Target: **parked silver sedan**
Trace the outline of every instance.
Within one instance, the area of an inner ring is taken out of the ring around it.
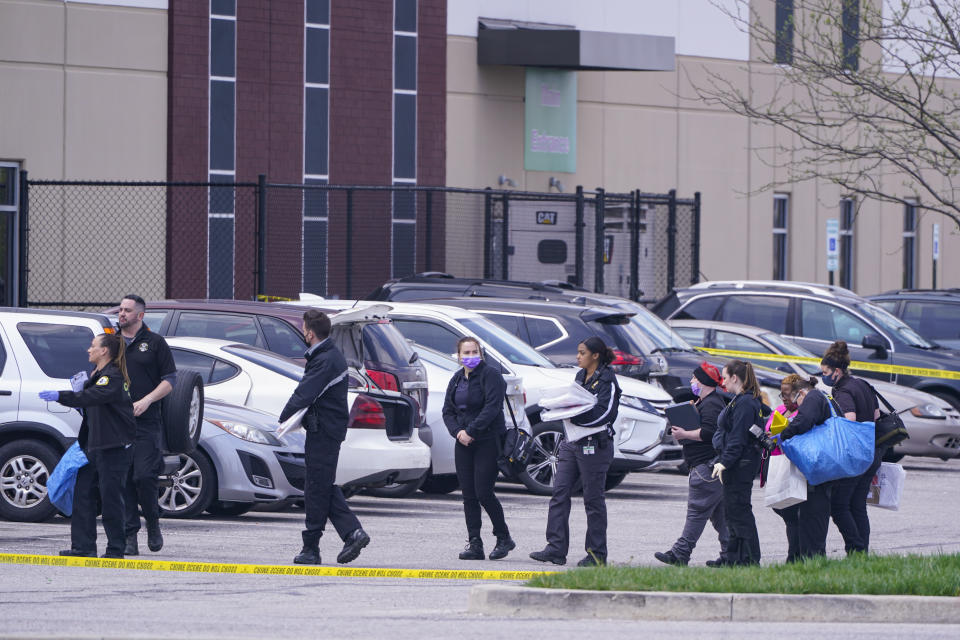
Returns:
[[[905,455],[941,458],[945,460],[960,456],[960,413],[946,401],[927,393],[905,386],[874,380],[868,380],[900,415],[911,437],[887,453],[887,460],[897,461]],[[685,339],[695,346],[746,352],[754,352],[806,357],[820,357],[768,330],[747,325],[703,320],[667,320],[669,324]],[[758,359],[755,364],[777,367],[781,371],[807,376],[820,375],[820,367],[813,364],[779,363]],[[830,391],[821,383],[818,387],[825,391]]]

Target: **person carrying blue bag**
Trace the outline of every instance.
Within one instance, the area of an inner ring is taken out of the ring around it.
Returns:
[[[132,462],[132,447],[136,426],[129,389],[129,379],[126,369],[124,341],[116,334],[106,333],[95,336],[88,350],[88,359],[94,366],[94,370],[80,392],[47,390],[39,392],[40,399],[70,407],[83,407],[84,415],[77,441],[90,463],[80,468],[77,474],[71,523],[71,548],[59,552],[63,556],[96,557],[96,496],[99,489],[103,525],[107,539],[105,558],[123,558],[125,547],[124,520],[124,490],[128,471]]]
[[[862,425],[838,416],[840,410],[835,401],[816,389],[817,378],[806,379],[791,375],[789,399],[799,407],[797,414],[780,435],[781,448],[790,460],[796,464],[808,481],[807,500],[799,504],[798,523],[798,559],[826,555],[826,540],[831,510],[831,497],[835,479],[862,474],[872,459],[873,425]]]

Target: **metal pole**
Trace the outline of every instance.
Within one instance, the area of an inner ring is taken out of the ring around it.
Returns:
[[[266,293],[265,264],[266,240],[266,217],[267,199],[266,195],[267,183],[267,178],[265,174],[258,174],[257,197],[257,247],[255,279],[255,299]]]
[[[21,171],[19,175],[19,218],[17,222],[18,238],[18,253],[17,294],[16,306],[23,307],[28,306],[28,256],[29,242],[28,238],[29,224],[29,194],[28,171]]]
[[[595,211],[595,274],[594,291],[599,292],[604,292],[604,251],[605,237],[604,222],[605,200],[605,191],[601,188],[596,188],[597,193]]]
[[[509,196],[505,193],[503,196],[503,216],[502,239],[502,271],[501,278],[505,280],[509,279],[509,259],[508,261],[510,251],[509,240]]]
[[[699,282],[700,266],[700,249],[701,237],[700,233],[701,215],[701,194],[699,191],[694,193],[694,210],[693,233],[694,237],[692,249],[692,271],[690,285],[695,284]]]
[[[484,236],[485,240],[484,247],[484,254],[483,271],[485,279],[493,279],[492,250],[493,239],[492,224],[492,198],[490,192],[492,188],[486,187],[487,193],[484,194]]]
[[[834,284],[834,270],[833,272],[832,270],[828,272],[828,284],[831,286],[835,285]]]
[[[353,268],[352,257],[352,228],[353,206],[353,190],[349,188],[346,192],[346,260],[345,293],[347,299],[352,299],[352,272]]]
[[[579,287],[584,287],[584,279],[583,277],[584,269],[584,198],[583,187],[579,185],[576,188],[575,213],[575,284]]]
[[[432,199],[433,191],[426,191],[426,198],[425,223],[425,250],[426,254],[425,261],[425,271],[432,271]]]
[[[932,289],[937,290],[937,260],[933,258],[932,265]]]
[[[667,291],[668,293],[674,289],[675,285],[676,245],[676,190],[672,188],[669,192],[667,237],[668,247],[667,282]]]
[[[630,298],[635,301],[639,299],[639,265],[640,255],[639,248],[640,202],[640,190],[638,189],[632,192],[632,200],[630,222],[630,244]]]

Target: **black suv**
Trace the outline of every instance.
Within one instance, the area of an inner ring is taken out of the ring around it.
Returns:
[[[753,325],[769,330],[792,340],[816,354],[822,354],[834,340],[846,340],[853,360],[929,369],[956,370],[960,361],[960,354],[923,338],[907,325],[877,305],[843,288],[809,283],[770,281],[723,281],[701,283],[688,288],[675,290],[656,304],[653,311],[665,319],[687,319],[714,320]],[[960,409],[960,381],[946,378],[865,372],[862,375],[913,387],[938,396]]]
[[[899,318],[926,339],[931,340],[951,349],[960,349],[960,288],[937,290],[908,290],[892,291],[867,298]]]
[[[630,321],[633,314],[612,308],[595,306],[588,307],[542,301],[475,297],[431,300],[433,304],[448,305],[468,309],[481,314],[530,345],[560,365],[576,366],[577,344],[592,336],[598,336],[615,351],[616,357],[611,366],[616,373],[642,379],[662,374],[659,362],[644,352],[640,333]]]
[[[547,301],[575,305],[582,310],[592,306],[612,307],[627,315],[633,328],[639,331],[632,334],[639,345],[640,350],[647,358],[656,360],[656,381],[678,402],[692,399],[689,382],[696,367],[705,360],[721,369],[726,361],[694,348],[662,320],[641,304],[628,299],[589,291],[561,282],[532,282],[454,278],[446,274],[419,274],[418,275],[389,281],[370,294],[366,299],[399,301],[424,300],[463,296],[475,298],[501,298],[524,299],[531,303],[535,301]],[[784,374],[770,369],[758,369],[757,373],[761,383],[776,388]]]

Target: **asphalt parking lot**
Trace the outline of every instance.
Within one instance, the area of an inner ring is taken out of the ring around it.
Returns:
[[[619,621],[567,621],[499,619],[466,613],[470,581],[449,580],[202,574],[192,573],[0,564],[4,587],[0,593],[0,637],[155,637],[222,638],[379,637],[400,638],[522,636],[526,638],[555,638],[598,633],[641,634],[638,624]],[[350,501],[373,541],[352,567],[533,570],[552,569],[527,559],[528,552],[542,548],[547,498],[531,496],[518,487],[501,483],[498,488],[518,549],[503,561],[462,562],[456,557],[466,540],[459,494],[395,500],[356,496]],[[903,462],[908,474],[901,511],[870,510],[873,525],[872,550],[879,553],[915,553],[960,552],[960,529],[957,525],[960,463],[908,458]],[[302,511],[254,512],[242,516],[163,521],[166,543],[161,553],[147,555],[150,559],[288,565],[299,549]],[[608,496],[610,562],[654,565],[653,552],[669,548],[682,526],[685,507],[685,477],[669,473],[634,474]],[[792,637],[819,635],[851,637],[959,637],[959,627],[939,625],[843,625],[777,624],[777,635]],[[69,521],[59,518],[49,522],[33,524],[0,521],[0,553],[53,554],[69,545]],[[769,637],[769,625],[738,623],[643,623],[642,635],[655,638],[695,635],[706,637]],[[762,504],[762,491],[756,488],[754,499],[765,563],[782,562],[787,552],[780,519]],[[573,504],[571,564],[580,558],[585,521],[580,503]],[[717,556],[718,544],[708,528],[692,559],[698,565]],[[341,544],[334,534],[320,542],[325,565],[333,564]],[[842,539],[833,528],[827,543],[830,554],[842,554]],[[485,518],[485,543],[492,549],[493,539]]]

